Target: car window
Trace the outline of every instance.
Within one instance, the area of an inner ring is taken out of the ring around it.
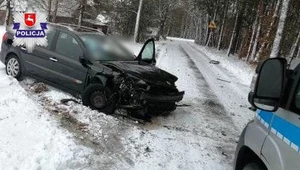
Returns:
[[[130,53],[116,41],[110,38],[102,37],[104,36],[92,35],[82,35],[81,38],[92,56],[93,59],[97,61],[132,61],[135,59],[134,55]]]
[[[141,56],[143,60],[152,60],[153,58],[154,49],[153,51],[154,45],[152,41],[148,43],[147,43],[141,55],[143,56]]]
[[[83,54],[83,53],[80,46],[75,38],[68,34],[63,32],[61,32],[58,37],[55,50],[56,53],[60,54],[73,59],[78,60],[80,56],[84,55]]]
[[[48,45],[46,47],[42,46],[40,47],[50,50],[51,46],[52,43],[56,32],[55,30],[50,30],[52,31],[47,32],[46,37]]]

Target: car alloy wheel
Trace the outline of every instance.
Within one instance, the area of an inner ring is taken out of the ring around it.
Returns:
[[[20,71],[20,65],[18,61],[15,57],[13,57],[9,59],[7,63],[6,70],[7,74],[13,77],[17,77]]]

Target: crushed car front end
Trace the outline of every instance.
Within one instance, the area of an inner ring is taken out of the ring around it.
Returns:
[[[117,62],[108,64],[106,65],[112,68],[116,71],[120,72],[120,75],[114,78],[114,84],[118,89],[120,97],[120,107],[128,109],[132,111],[139,111],[149,115],[155,115],[163,113],[167,113],[176,110],[176,103],[181,101],[183,99],[184,93],[183,91],[179,91],[174,83],[179,79],[177,77],[167,72],[156,67],[150,66],[142,66],[135,63],[123,63]]]
[[[148,83],[146,89],[141,87],[138,83],[136,86],[136,89],[139,95],[139,99],[141,104],[147,108],[148,110],[147,109],[148,114],[157,114],[165,112],[170,112],[175,110],[176,108],[176,103],[181,101],[183,99],[184,93],[183,91],[179,92],[175,85],[175,81],[173,85],[173,83],[168,86],[159,85]]]

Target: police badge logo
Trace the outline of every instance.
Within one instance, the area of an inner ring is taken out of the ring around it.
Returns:
[[[24,16],[24,21],[27,27],[31,27],[35,25],[36,19],[36,14],[34,13],[25,13]]]
[[[47,15],[41,12],[36,12],[32,10],[33,9],[29,7],[25,13],[21,12],[14,12],[13,15],[14,20],[13,25],[13,27],[9,27],[8,31],[14,34],[13,46],[25,46],[27,50],[27,52],[31,53],[36,45],[42,46],[46,46],[48,45],[46,37],[46,33],[50,30],[47,27]]]

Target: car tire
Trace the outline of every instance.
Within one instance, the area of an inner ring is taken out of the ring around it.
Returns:
[[[6,64],[6,74],[15,78],[20,81],[22,78],[22,66],[19,59],[16,55],[10,54],[7,58],[6,62],[5,66]]]
[[[264,168],[260,165],[256,163],[248,163],[250,164],[246,164],[242,170],[267,170]]]
[[[113,114],[116,109],[116,97],[112,96],[114,95],[110,89],[99,84],[92,84],[87,87],[82,95],[82,100],[83,104],[90,107],[91,109],[96,110],[100,112],[102,112],[106,114]]]

